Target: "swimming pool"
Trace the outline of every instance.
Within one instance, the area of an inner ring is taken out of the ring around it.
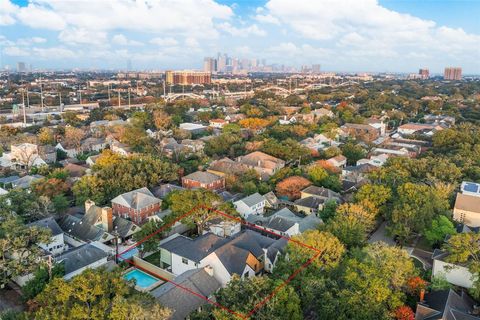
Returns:
[[[147,288],[151,286],[160,280],[161,279],[159,279],[148,274],[140,270],[136,269],[130,271],[123,276],[124,279],[128,281],[129,280],[135,279],[136,281],[136,285],[141,288]]]

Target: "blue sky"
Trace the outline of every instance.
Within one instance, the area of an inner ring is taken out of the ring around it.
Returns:
[[[244,59],[265,58],[266,62],[297,66],[319,63],[325,71],[381,72],[386,71],[415,72],[421,67],[428,67],[434,73],[440,73],[445,66],[462,66],[465,74],[480,74],[480,1],[436,0],[274,0],[255,1],[203,0],[0,0],[0,40],[2,64],[14,67],[19,60],[40,68],[123,69],[130,59],[134,69],[201,68],[203,56],[215,56],[219,51]]]

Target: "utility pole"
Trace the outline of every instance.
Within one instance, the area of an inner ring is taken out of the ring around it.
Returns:
[[[27,104],[28,108],[30,108],[29,101],[29,95],[28,86],[26,89],[26,94]]]
[[[41,108],[42,113],[44,110],[43,95],[43,93],[42,80],[40,76],[40,92]]]
[[[22,97],[23,113],[23,117],[24,127],[26,127],[26,117],[25,102],[24,90],[22,90]]]
[[[128,89],[128,106],[130,110],[131,105],[130,90],[130,86]]]
[[[163,82],[163,95],[165,99],[166,93],[166,84],[164,79]]]
[[[120,89],[118,92],[118,106],[120,109],[121,105],[121,102]]]
[[[110,103],[111,105],[111,99],[110,88],[110,84],[108,84],[108,90],[107,88],[108,94],[109,105]]]
[[[59,91],[59,111],[62,112],[62,102],[61,91]]]

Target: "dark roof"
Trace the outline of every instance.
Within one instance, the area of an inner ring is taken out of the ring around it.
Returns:
[[[169,319],[178,320],[183,320],[193,311],[197,309],[201,306],[207,303],[205,300],[169,282],[150,292],[162,305],[172,310],[174,312]],[[179,285],[203,296],[208,297],[212,295],[221,285],[215,278],[211,276],[203,269],[193,269],[183,273],[174,279],[174,282]]]
[[[4,177],[0,178],[0,183],[3,184],[7,184],[19,179],[21,177],[17,176],[10,176],[8,177]]]
[[[193,261],[198,262],[204,258],[212,252],[227,240],[227,239],[218,236],[211,233],[207,233],[194,239],[189,238],[181,235],[176,237],[175,238],[160,245],[160,247],[166,250]]]
[[[155,187],[152,190],[153,195],[158,198],[163,199],[170,193],[174,191],[180,190],[184,190],[185,188],[182,187],[177,185],[169,184],[162,184],[162,185]]]
[[[342,197],[337,193],[327,188],[314,186],[315,185],[311,185],[301,191],[304,193],[308,193],[314,196],[325,198],[334,198],[334,197],[338,198]]]
[[[415,318],[417,320],[476,320],[480,319],[478,316],[471,314],[474,309],[475,303],[464,291],[458,293],[452,289],[445,290],[435,291],[426,294],[424,302],[418,303]]]
[[[289,229],[294,226],[296,222],[285,218],[280,216],[278,216],[271,219],[266,223],[265,227],[283,232],[287,231]]]
[[[249,207],[255,206],[256,205],[264,201],[266,201],[266,198],[258,193],[255,193],[239,200],[237,201],[241,202],[240,201],[244,203]]]
[[[53,217],[49,217],[31,223],[26,226],[32,227],[35,226],[41,228],[47,228],[51,230],[51,235],[54,236],[64,233]]]
[[[347,171],[352,172],[366,173],[375,170],[379,169],[378,168],[368,163],[367,163],[356,166],[348,166],[343,169],[343,170]]]
[[[74,248],[56,257],[55,259],[57,263],[64,262],[65,272],[66,275],[91,264],[108,256],[107,253],[102,250],[91,244],[84,244],[84,245]]]
[[[313,196],[309,196],[309,197],[299,199],[294,202],[295,205],[297,205],[314,209],[318,209],[320,205],[324,203],[325,201],[325,199],[319,198]]]
[[[101,240],[102,238],[105,239],[110,235],[100,228],[86,222],[79,218],[68,214],[60,218],[58,221],[57,221],[61,229],[68,235],[70,235],[85,242]]]
[[[111,200],[111,202],[125,207],[134,209],[139,210],[158,203],[161,203],[161,200],[157,198],[145,187],[128,192],[124,193],[118,196]]]

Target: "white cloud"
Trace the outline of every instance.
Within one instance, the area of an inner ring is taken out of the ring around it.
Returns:
[[[158,37],[150,40],[150,43],[155,45],[162,46],[174,46],[178,44],[178,41],[175,39],[171,37],[162,38]]]
[[[234,36],[240,37],[259,36],[265,36],[266,32],[258,27],[256,24],[251,25],[247,27],[236,27],[231,24],[227,22],[218,25],[220,29]]]
[[[70,59],[75,58],[78,56],[71,50],[66,48],[60,47],[51,47],[49,48],[33,48],[32,51],[32,55],[44,59],[50,59],[55,56],[55,59]]]
[[[66,22],[60,13],[51,10],[44,6],[38,5],[34,3],[29,3],[27,7],[22,7],[17,10],[16,16],[20,22],[24,23],[23,24],[33,28],[39,28],[53,30],[61,30],[66,27],[67,23]]]
[[[253,18],[256,20],[262,23],[268,23],[276,25],[280,25],[280,21],[275,17],[269,14],[258,14]]]
[[[88,44],[103,45],[107,44],[107,33],[98,31],[96,32],[92,30],[88,29],[80,28],[68,28],[59,33],[59,40],[67,44],[75,45],[82,44]]]
[[[138,46],[142,45],[142,43],[138,41],[128,39],[122,34],[117,34],[112,37],[112,43],[123,46]]]
[[[33,44],[39,44],[47,42],[47,39],[46,39],[42,37],[33,37],[29,38],[21,38],[17,40],[17,44],[23,46],[27,46]]]
[[[3,54],[4,54],[8,56],[18,57],[22,57],[29,56],[30,54],[28,51],[23,48],[22,48],[15,46],[11,46],[3,49]]]
[[[18,7],[12,3],[8,0],[0,0],[0,26],[4,26],[11,25],[15,23],[14,13],[18,10]]]

